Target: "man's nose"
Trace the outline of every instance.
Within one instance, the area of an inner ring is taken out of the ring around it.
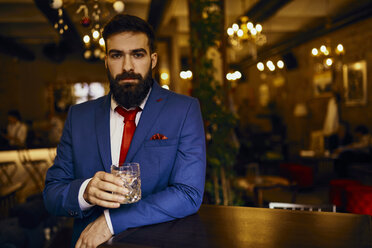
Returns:
[[[131,58],[132,57],[128,56],[124,59],[123,64],[123,71],[133,71],[134,69],[133,63]]]

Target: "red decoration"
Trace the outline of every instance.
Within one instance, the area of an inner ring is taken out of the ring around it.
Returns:
[[[80,22],[81,22],[82,26],[85,27],[89,27],[91,23],[91,19],[88,17],[83,17]]]

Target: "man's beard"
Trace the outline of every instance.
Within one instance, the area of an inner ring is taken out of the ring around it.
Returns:
[[[117,75],[114,79],[107,67],[107,72],[108,78],[110,82],[110,89],[112,93],[114,100],[120,105],[127,109],[133,108],[139,106],[143,101],[146,97],[153,83],[152,76],[151,65],[144,79],[141,75],[133,72],[124,72]],[[128,83],[120,84],[120,81],[126,79],[136,79],[139,81],[136,83]]]

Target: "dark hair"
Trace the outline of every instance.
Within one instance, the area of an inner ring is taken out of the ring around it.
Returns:
[[[367,127],[363,125],[360,125],[356,127],[355,130],[356,133],[367,134],[369,133],[369,131]]]
[[[151,54],[154,50],[154,44],[155,36],[154,31],[150,24],[144,20],[136,16],[129,15],[125,14],[118,14],[111,19],[105,26],[102,35],[107,45],[107,40],[111,35],[123,32],[138,32],[146,34],[148,38],[148,42],[150,49]]]
[[[22,120],[20,112],[17,110],[9,110],[8,112],[8,116],[11,116],[15,118],[19,121],[20,121]]]

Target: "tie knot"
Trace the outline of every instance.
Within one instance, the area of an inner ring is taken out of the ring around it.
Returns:
[[[124,117],[124,122],[129,121],[134,121],[137,113],[138,112],[142,110],[138,107],[132,110],[127,110],[120,106],[117,106],[115,109],[116,112],[120,114],[120,115]]]

